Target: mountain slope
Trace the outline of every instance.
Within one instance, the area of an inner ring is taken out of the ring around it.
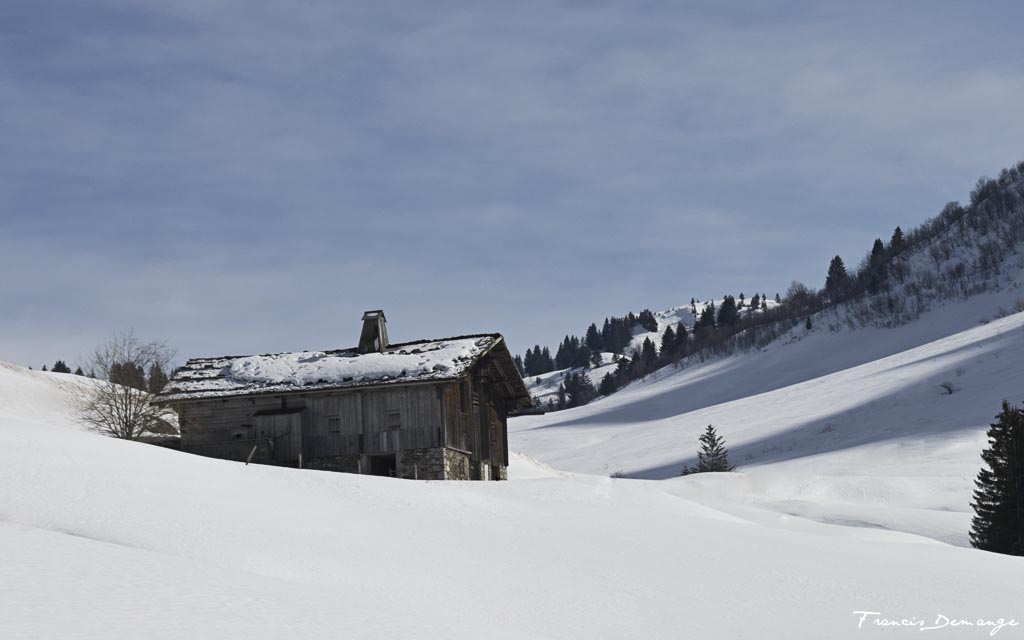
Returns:
[[[787,513],[799,513],[824,521],[858,521],[866,525],[905,530],[966,546],[972,483],[980,464],[985,429],[1003,399],[1024,401],[1024,314],[1017,314],[976,326],[984,310],[1006,297],[1005,293],[941,306],[914,323],[897,328],[831,332],[823,328],[806,332],[802,326],[762,351],[719,358],[681,370],[668,368],[611,396],[582,407],[546,415],[516,418],[510,424],[510,445],[559,469],[606,475],[619,470],[629,477],[659,479],[675,477],[684,464],[693,464],[698,437],[707,424],[714,424],[729,446],[731,458],[743,475],[698,481],[720,485],[721,492],[686,494],[697,499],[723,500],[728,495]],[[943,382],[953,383],[956,392],[944,396]],[[975,327],[953,332],[967,323]]]

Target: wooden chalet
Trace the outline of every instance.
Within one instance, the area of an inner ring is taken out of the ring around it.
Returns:
[[[176,372],[156,401],[174,408],[179,417],[182,451],[225,459],[419,479],[506,479],[508,462],[507,415],[531,407],[531,398],[501,334],[486,334],[389,344],[384,313],[378,310],[365,312],[358,347],[340,350],[192,359]]]

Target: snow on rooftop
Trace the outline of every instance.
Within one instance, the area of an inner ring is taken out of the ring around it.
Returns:
[[[338,388],[376,384],[432,380],[458,377],[498,341],[498,335],[479,335],[395,345],[384,351],[360,354],[353,349],[336,351],[316,351],[229,357],[192,359],[176,373],[162,396],[164,400],[179,400],[285,391]]]

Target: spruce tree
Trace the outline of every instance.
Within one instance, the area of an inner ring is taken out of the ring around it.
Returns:
[[[878,262],[884,257],[885,249],[883,241],[879,238],[876,238],[872,247],[870,260],[873,265]]]
[[[585,341],[586,346],[593,352],[599,352],[603,349],[603,345],[601,333],[598,330],[596,324],[592,323],[586,332]]]
[[[982,453],[982,458],[987,467],[980,471],[976,480],[976,488],[972,505],[976,514],[972,521],[970,540],[974,547],[988,551],[1019,556],[1024,555],[1024,411],[1004,401],[1001,411],[987,433],[989,445]]]
[[[659,352],[659,357],[663,363],[671,362],[676,353],[677,344],[675,331],[673,330],[672,326],[668,326],[662,336]]]
[[[805,321],[805,330],[809,331],[812,330],[813,324],[810,316],[808,316]]]
[[[894,231],[890,241],[890,250],[895,254],[902,250],[904,245],[904,236],[901,228],[897,226]]]
[[[675,353],[681,357],[687,355],[689,336],[685,324],[681,321],[677,324],[676,331],[676,342]]]
[[[514,358],[514,362],[517,369],[521,377],[526,375],[523,358],[520,355],[516,354]]]
[[[649,338],[645,338],[641,350],[642,369],[643,373],[641,375],[654,371],[657,366],[657,353],[655,345]]]
[[[717,318],[719,327],[734,327],[739,321],[739,315],[735,298],[730,295],[726,295],[723,299]]]
[[[881,239],[876,239],[873,245],[869,260],[867,276],[867,286],[869,293],[875,294],[879,292],[887,277],[887,271],[885,261],[885,248]]]
[[[728,463],[728,451],[725,447],[724,439],[719,436],[713,426],[709,424],[699,439],[701,447],[698,453],[698,460],[696,468],[683,467],[682,476],[691,473],[716,472],[725,472],[732,471],[735,467]]]
[[[705,306],[696,324],[696,328],[703,329],[715,329],[715,321],[716,309],[713,301],[706,306]]]
[[[542,370],[537,373],[547,373],[554,370],[554,363],[550,354],[549,347],[543,347],[539,361]]]
[[[832,297],[835,300],[845,292],[849,282],[849,277],[844,263],[840,256],[836,255],[832,260],[829,267],[825,285],[826,290]]]
[[[602,379],[597,392],[602,396],[609,396],[617,390],[617,385],[615,377],[612,373],[606,373]]]
[[[152,394],[157,394],[164,388],[169,381],[167,374],[157,364],[152,364],[149,369],[146,382],[147,390]],[[521,367],[521,362],[517,365]]]

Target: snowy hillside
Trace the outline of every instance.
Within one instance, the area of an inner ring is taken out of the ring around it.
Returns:
[[[1024,401],[1024,313],[990,321],[991,314],[1021,290],[1019,273],[1013,289],[939,307],[914,323],[894,329],[839,330],[794,328],[789,335],[762,350],[691,364],[681,371],[669,367],[611,396],[582,407],[541,416],[516,418],[510,423],[510,446],[564,470],[605,475],[619,471],[630,477],[659,479],[676,477],[684,464],[693,464],[699,434],[710,423],[723,435],[742,474],[676,482],[688,490],[683,493],[701,501],[706,491],[688,492],[696,485],[714,485],[713,495],[735,494],[783,513],[796,513],[827,522],[851,522],[918,533],[966,546],[970,515],[969,502],[986,429],[1002,400]],[[955,393],[946,396],[942,383],[951,382]]]
[[[723,488],[696,476],[667,483],[568,475],[516,455],[510,483],[422,482],[259,466],[202,458],[142,444],[109,439],[82,431],[63,410],[78,385],[59,376],[2,366],[0,376],[0,638],[267,638],[292,637],[443,638],[485,628],[489,637],[530,639],[677,637],[681,631],[699,638],[871,637],[886,631],[868,623],[858,630],[859,611],[877,611],[890,618],[917,616],[932,622],[938,616],[993,620],[1020,614],[1016,588],[1024,577],[1024,561],[941,544],[926,538],[859,527],[828,526],[771,512],[742,497],[748,477],[727,474]]]

